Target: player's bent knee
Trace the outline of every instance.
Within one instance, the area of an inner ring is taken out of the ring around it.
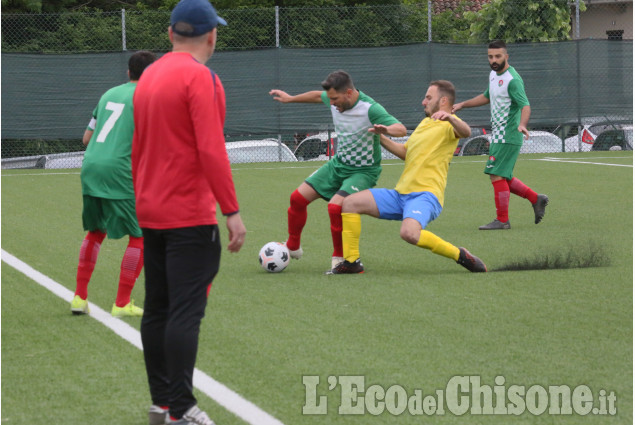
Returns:
[[[362,213],[360,214],[366,213],[367,202],[365,200],[364,196],[358,193],[347,196],[343,199],[342,208],[342,212],[353,213]]]
[[[402,227],[400,230],[400,237],[405,241],[411,244],[415,245],[418,243],[420,236],[421,232],[407,227]]]

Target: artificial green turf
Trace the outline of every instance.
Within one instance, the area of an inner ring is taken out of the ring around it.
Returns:
[[[632,423],[632,153],[553,155],[578,161],[631,165],[623,167],[539,161],[542,156],[521,156],[515,175],[551,200],[543,223],[535,226],[529,202],[512,196],[510,211],[512,230],[504,232],[479,232],[477,227],[494,219],[493,193],[480,157],[455,158],[451,165],[444,212],[427,229],[457,245],[467,247],[494,269],[515,259],[560,252],[585,253],[598,246],[607,253],[611,265],[595,268],[471,274],[451,261],[410,245],[399,239],[399,223],[363,217],[361,253],[367,272],[358,276],[323,276],[330,263],[331,244],[326,203],[318,201],[309,206],[309,216],[302,243],[306,255],[281,274],[268,274],[258,267],[257,252],[268,241],[285,239],[288,196],[320,163],[236,165],[233,170],[243,218],[249,232],[240,254],[223,253],[221,270],[215,282],[202,328],[197,366],[287,424],[445,423],[521,424]],[[41,423],[41,412],[51,407],[74,418],[96,413],[96,423],[111,423],[113,406],[135,419],[124,423],[145,423],[145,410],[149,403],[141,352],[94,321],[71,317],[66,303],[2,264],[2,358],[3,421],[10,423]],[[327,390],[327,376],[364,375],[367,385],[402,385],[410,394],[415,388],[432,395],[456,375],[480,375],[483,384],[494,385],[495,376],[505,376],[505,385],[589,385],[593,391],[617,392],[617,416],[486,416],[446,414],[432,418],[390,414],[354,416],[338,415],[339,389]],[[82,239],[79,176],[75,174],[44,175],[25,171],[2,173],[2,248],[73,290],[78,249]],[[88,298],[107,310],[114,300],[119,264],[125,241],[104,242]],[[319,395],[328,396],[328,415],[302,416],[305,397],[302,375],[320,376]],[[42,345],[55,347],[59,357],[71,359],[67,366],[28,359],[24,352],[40,352]],[[214,415],[219,425],[243,423],[203,395],[200,404]],[[402,168],[396,160],[386,163],[378,187],[394,187]],[[76,396],[77,364],[89,373],[93,397]],[[143,301],[143,275],[133,293],[139,304]],[[91,341],[71,348],[64,336]],[[130,384],[128,389],[112,391],[118,377]],[[57,383],[47,385],[42,375]],[[19,371],[30,368],[26,378]],[[227,235],[221,218],[223,238]]]

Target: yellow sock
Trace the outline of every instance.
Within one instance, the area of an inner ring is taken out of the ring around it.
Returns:
[[[343,228],[342,233],[343,253],[346,260],[350,262],[354,262],[360,258],[359,247],[359,242],[361,231],[361,218],[360,214],[352,213],[342,213],[342,220]]]
[[[428,231],[422,230],[417,246],[431,250],[434,253],[457,261],[459,259],[460,251],[457,247],[445,241],[439,237]]]

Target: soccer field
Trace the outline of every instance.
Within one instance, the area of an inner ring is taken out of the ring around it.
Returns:
[[[360,250],[366,271],[363,275],[323,276],[330,263],[331,239],[325,201],[311,203],[302,242],[304,257],[279,274],[268,274],[258,265],[258,251],[266,242],[286,239],[286,213],[290,192],[323,163],[238,164],[233,167],[242,216],[249,233],[239,254],[223,253],[220,273],[215,280],[201,331],[197,369],[227,387],[236,398],[202,380],[196,392],[200,405],[220,425],[248,423],[238,416],[256,415],[249,423],[318,424],[633,424],[633,157],[632,152],[597,152],[576,154],[521,155],[514,175],[551,199],[543,222],[535,226],[531,205],[514,195],[510,204],[511,231],[484,232],[477,229],[495,217],[492,187],[483,171],[485,157],[456,157],[451,163],[443,213],[427,228],[450,243],[468,248],[493,270],[526,258],[594,256],[607,259],[602,267],[499,272],[472,274],[450,260],[407,244],[399,238],[399,223],[363,217]],[[2,276],[2,424],[146,424],[150,402],[141,350],[109,328],[122,329],[120,320],[71,315],[68,302],[10,265],[3,251]],[[84,235],[81,222],[82,201],[78,169],[2,171],[2,249],[67,289],[74,292],[78,252]],[[127,240],[105,240],[88,290],[90,302],[109,313],[115,297],[120,263]],[[378,187],[393,187],[403,168],[401,161],[386,161]],[[573,413],[568,413],[566,403],[552,403],[550,387],[572,392]],[[143,272],[132,294],[137,304],[143,305]],[[139,318],[125,318],[132,334],[139,329]],[[228,239],[221,217],[223,241]],[[490,404],[498,414],[486,414]],[[454,385],[470,381],[472,387]]]

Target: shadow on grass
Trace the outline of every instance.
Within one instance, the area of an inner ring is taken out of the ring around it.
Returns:
[[[611,262],[610,257],[601,246],[595,244],[591,244],[588,249],[578,248],[569,248],[568,251],[558,252],[542,252],[536,255],[532,258],[517,259],[492,269],[488,271],[516,271],[539,270],[569,269],[580,268],[605,267],[610,266]]]

